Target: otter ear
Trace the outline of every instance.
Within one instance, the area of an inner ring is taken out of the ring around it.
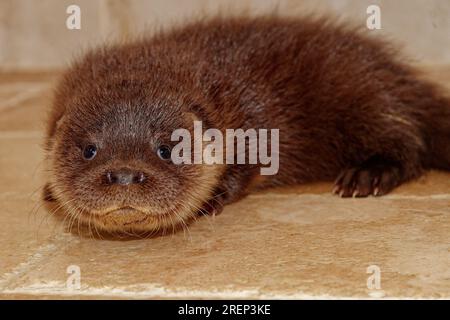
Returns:
[[[196,121],[204,121],[203,112],[201,106],[197,104],[188,104],[190,105],[185,105],[183,112],[183,117],[187,120],[188,124],[190,122],[194,123]]]
[[[52,123],[49,129],[48,133],[48,137],[46,143],[46,147],[49,151],[53,146],[55,138],[55,135],[59,130],[61,126],[65,119],[64,113],[60,115],[62,116],[56,117],[55,116],[56,120],[51,122]]]
[[[200,121],[202,120],[196,113],[189,111],[190,112],[186,112],[185,115],[188,120],[188,121],[192,121],[192,122],[196,121]]]
[[[64,114],[59,114],[61,115],[53,115],[52,117],[56,118],[55,119],[54,121],[50,120],[50,125],[48,135],[51,140],[60,129],[62,125],[65,120],[65,118]]]
[[[56,120],[55,125],[55,131],[58,131],[60,128],[65,119],[65,115],[63,114]]]
[[[186,115],[192,119],[192,121],[202,121],[204,127],[209,128],[211,127],[211,123],[209,115],[208,110],[205,109],[205,107],[199,104],[195,104],[191,106],[190,106],[188,110],[186,110]]]

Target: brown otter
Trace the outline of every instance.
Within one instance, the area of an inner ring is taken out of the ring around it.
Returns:
[[[185,222],[202,210],[219,210],[222,205],[235,201],[257,188],[304,183],[319,180],[336,180],[335,192],[343,197],[382,196],[403,182],[417,177],[428,167],[450,170],[450,102],[436,85],[421,79],[417,71],[407,65],[389,44],[376,40],[350,28],[324,19],[286,18],[266,16],[255,18],[216,18],[194,22],[135,42],[106,46],[89,52],[68,70],[57,88],[48,123],[46,144],[50,174],[45,198],[57,200],[73,218],[107,231],[140,232],[169,228]],[[205,126],[223,131],[228,128],[277,128],[281,131],[279,147],[280,165],[277,175],[260,177],[258,164],[239,165],[173,164],[170,157],[172,147],[171,134],[177,128],[192,128],[194,119],[202,120]]]

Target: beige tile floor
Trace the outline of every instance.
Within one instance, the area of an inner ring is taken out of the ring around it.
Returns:
[[[40,202],[40,188],[43,182],[42,123],[56,77],[49,73],[33,74],[1,74],[0,80],[0,298],[276,298],[450,298],[450,173],[430,172],[419,180],[403,186],[390,195],[382,198],[354,199],[341,199],[330,194],[331,185],[322,183],[283,190],[273,190],[251,196],[226,208],[221,215],[202,219],[190,227],[189,232],[146,240],[112,241],[81,238],[66,232],[59,221],[50,216]],[[367,289],[367,267],[377,265],[381,273],[380,289]],[[67,268],[72,265],[80,267],[81,288],[69,289],[66,284],[68,277]],[[450,85],[450,69],[435,68],[430,74],[439,81]]]

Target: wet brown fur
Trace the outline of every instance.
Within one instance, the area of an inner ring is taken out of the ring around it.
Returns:
[[[75,212],[84,211],[80,216],[87,222],[85,211],[99,228],[118,230],[142,230],[168,227],[175,223],[182,223],[202,208],[212,208],[238,200],[255,188],[305,183],[311,181],[336,179],[336,192],[345,197],[385,194],[402,182],[418,177],[426,168],[450,169],[450,102],[437,86],[422,79],[417,71],[403,62],[403,58],[388,44],[348,27],[323,19],[285,18],[267,16],[255,18],[218,18],[202,20],[128,44],[107,46],[90,52],[67,72],[58,87],[48,123],[47,138],[48,160],[51,174],[49,186],[54,198],[61,202],[70,202],[65,207]],[[155,157],[155,148],[162,143],[169,144],[170,132],[179,127],[191,127],[190,113],[203,120],[206,126],[221,129],[280,128],[280,168],[278,174],[260,179],[258,165],[240,165],[218,166],[196,165],[176,167]],[[99,177],[105,168],[131,166],[147,171],[153,182],[124,191],[102,188]],[[137,214],[141,219],[134,220],[126,214],[97,222],[95,216],[126,204],[140,209],[144,214]],[[83,145],[92,142],[100,144],[98,159],[88,163],[81,158],[80,151]],[[163,212],[165,221],[154,217]]]

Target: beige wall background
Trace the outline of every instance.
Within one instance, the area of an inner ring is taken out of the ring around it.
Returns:
[[[371,3],[381,6],[382,30],[369,31],[380,37],[390,37],[403,46],[409,55],[419,63],[430,64],[450,64],[450,0],[279,0],[115,0],[0,0],[0,68],[4,70],[61,68],[67,65],[73,57],[79,54],[85,49],[102,41],[135,35],[200,15],[210,15],[219,12],[234,12],[245,11],[252,14],[264,13],[276,9],[282,14],[298,15],[310,12],[327,13],[358,23],[364,28],[367,17],[366,9]],[[72,4],[76,4],[81,7],[81,30],[68,30],[65,25],[67,17],[66,8]]]

